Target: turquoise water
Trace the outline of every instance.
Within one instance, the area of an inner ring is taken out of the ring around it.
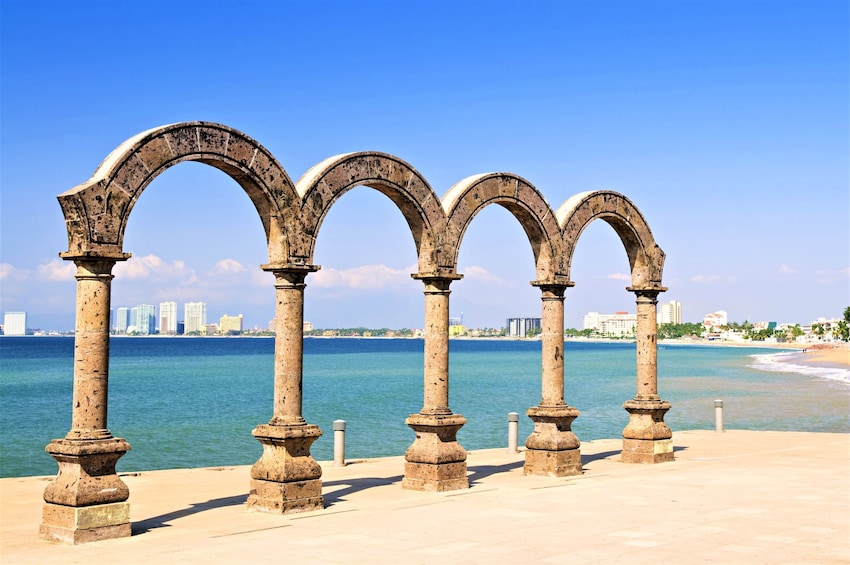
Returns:
[[[128,439],[133,449],[118,462],[119,471],[248,464],[257,460],[262,450],[250,430],[271,418],[273,390],[273,339],[254,338],[121,338],[111,342],[109,426],[114,435]],[[662,346],[659,350],[659,394],[674,405],[665,419],[673,430],[714,429],[714,398],[725,399],[725,426],[738,429],[850,432],[850,371],[842,369],[815,369],[791,363],[776,363],[784,354],[768,349],[685,346]],[[317,460],[332,460],[332,421],[347,420],[346,455],[348,459],[402,454],[414,439],[403,419],[422,408],[423,341],[410,339],[306,339],[304,363],[304,417],[325,432],[311,450]],[[56,462],[43,451],[50,439],[63,437],[70,427],[73,363],[73,338],[0,337],[0,477],[56,474]],[[533,426],[523,412],[540,401],[540,343],[535,341],[483,340],[452,340],[450,352],[450,407],[469,420],[457,437],[466,450],[506,446],[508,411],[520,412],[520,440],[530,434]],[[635,394],[635,353],[633,344],[569,342],[565,346],[566,402],[582,411],[572,428],[582,441],[618,437],[629,419],[621,404]]]

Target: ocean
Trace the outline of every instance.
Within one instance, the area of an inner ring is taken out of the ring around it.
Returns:
[[[108,426],[114,435],[128,440],[133,449],[118,461],[118,472],[253,464],[261,454],[261,446],[251,435],[251,429],[272,417],[274,340],[270,338],[170,338],[118,337],[111,340]],[[659,345],[659,395],[673,406],[664,419],[673,430],[714,429],[714,399],[724,399],[724,421],[726,429],[779,430],[850,433],[850,370],[834,367],[811,367],[794,361],[796,353],[763,348],[677,345]],[[307,338],[304,349],[303,411],[306,421],[321,428],[325,434],[313,444],[312,453],[320,462],[333,459],[333,420],[346,420],[346,459],[401,455],[415,438],[404,418],[423,407],[423,341],[418,339]],[[73,378],[73,337],[0,337],[0,477],[55,475],[58,465],[43,449],[51,439],[63,437],[70,428]],[[532,423],[523,413],[541,400],[541,347],[538,341],[510,340],[451,340],[450,345],[450,407],[469,421],[458,433],[458,441],[468,450],[507,446],[507,412],[520,413],[520,443],[532,432]],[[581,441],[619,437],[629,418],[621,404],[635,394],[635,344],[569,341],[565,345],[565,398],[582,412],[572,428]]]

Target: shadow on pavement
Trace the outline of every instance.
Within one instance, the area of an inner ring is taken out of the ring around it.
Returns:
[[[145,533],[153,529],[165,527],[170,527],[169,522],[198,513],[217,508],[245,504],[247,500],[247,494],[239,495],[214,499],[199,503],[193,503],[187,508],[132,523],[132,535]]]
[[[367,477],[363,478],[339,480],[323,482],[323,495],[325,508],[329,507],[341,500],[347,495],[373,487],[384,486],[400,482],[403,478],[402,474],[389,477]],[[324,489],[342,485],[346,486],[343,488],[327,492]]]

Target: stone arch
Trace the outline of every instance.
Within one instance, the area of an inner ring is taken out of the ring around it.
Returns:
[[[633,289],[652,289],[661,288],[662,276],[665,254],[656,243],[647,223],[637,207],[626,197],[616,192],[604,190],[579,193],[568,199],[557,211],[558,222],[563,228],[563,251],[565,267],[565,275],[569,278],[572,259],[578,239],[583,231],[593,220],[601,219],[610,225],[618,235],[624,246],[629,260]]]
[[[439,263],[436,237],[442,230],[445,220],[438,198],[431,187],[420,173],[406,162],[392,155],[376,152],[357,152],[330,157],[312,167],[296,182],[296,190],[301,200],[302,235],[292,251],[293,260],[311,263],[319,230],[332,205],[346,192],[357,186],[365,186],[375,189],[389,198],[399,209],[405,218],[415,242],[420,273],[436,273]]]
[[[456,269],[461,241],[473,218],[488,204],[497,204],[508,210],[519,222],[527,236],[534,255],[537,281],[553,280],[564,272],[560,253],[561,233],[555,215],[543,196],[532,184],[519,176],[508,173],[490,173],[467,177],[451,187],[441,200],[447,216],[446,233],[442,258],[447,261],[443,266],[452,270]]]
[[[269,151],[243,133],[223,125],[207,122],[184,122],[151,129],[130,138],[117,147],[98,167],[90,179],[58,197],[66,221],[69,250],[66,256],[115,256],[121,254],[127,221],[135,203],[151,181],[165,169],[184,161],[196,161],[215,167],[230,176],[244,189],[256,208],[266,233],[270,263],[285,261],[288,255],[287,232],[291,232],[297,223],[292,214],[296,193],[291,180]]]

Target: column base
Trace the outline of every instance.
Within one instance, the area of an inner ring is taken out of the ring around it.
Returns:
[[[442,492],[469,488],[466,462],[439,464],[433,464],[406,462],[402,488],[409,490],[436,492]]]
[[[322,469],[310,453],[310,446],[323,432],[315,425],[300,424],[284,426],[260,425],[251,432],[263,446],[263,455],[251,468],[251,480],[247,508],[252,511],[281,514],[312,511],[324,508],[321,477]]]
[[[316,479],[281,483],[256,479],[252,479],[250,485],[250,492],[247,503],[248,510],[258,512],[283,514],[314,511],[323,509],[324,505],[322,493],[322,480]]]
[[[674,457],[672,438],[672,432],[663,420],[665,414],[671,407],[670,403],[659,399],[634,399],[625,402],[623,406],[630,416],[630,420],[623,432],[623,448],[621,460],[627,463],[638,463],[649,464],[673,461]]]
[[[524,474],[557,477],[577,475],[582,473],[580,442],[571,429],[571,422],[581,414],[577,409],[564,406],[538,406],[530,408],[527,412],[535,427],[533,432],[526,441],[527,450],[525,455]]]
[[[93,439],[57,439],[48,444],[45,449],[58,463],[59,471],[55,479],[45,487],[42,521],[39,531],[40,538],[74,544],[131,536],[131,527],[129,517],[129,489],[116,473],[115,467],[118,459],[130,449],[130,445],[123,439],[110,437]]]
[[[130,445],[122,438],[75,440],[61,439],[53,440],[44,448],[58,463],[59,471],[54,480],[45,488],[44,495],[45,502],[71,507],[81,507],[126,501],[129,497],[129,489],[116,473],[115,467],[118,459],[130,450]]]
[[[674,461],[674,457],[672,439],[648,440],[624,439],[621,457],[622,462],[631,463],[651,464]]]
[[[578,475],[582,474],[582,466],[580,449],[566,451],[527,450],[525,456],[524,475],[531,475],[555,477],[561,477]]]
[[[113,503],[82,507],[71,507],[48,503],[43,504],[42,523],[39,529],[39,537],[45,540],[62,542],[76,545],[90,542],[127,537],[131,536],[131,527],[129,511],[130,505],[126,502]]]
[[[465,451],[456,440],[457,431],[466,423],[466,419],[459,415],[433,415],[413,414],[404,422],[414,430],[416,438],[405,454],[405,475],[402,482],[402,487],[410,490],[442,492],[469,488]]]

